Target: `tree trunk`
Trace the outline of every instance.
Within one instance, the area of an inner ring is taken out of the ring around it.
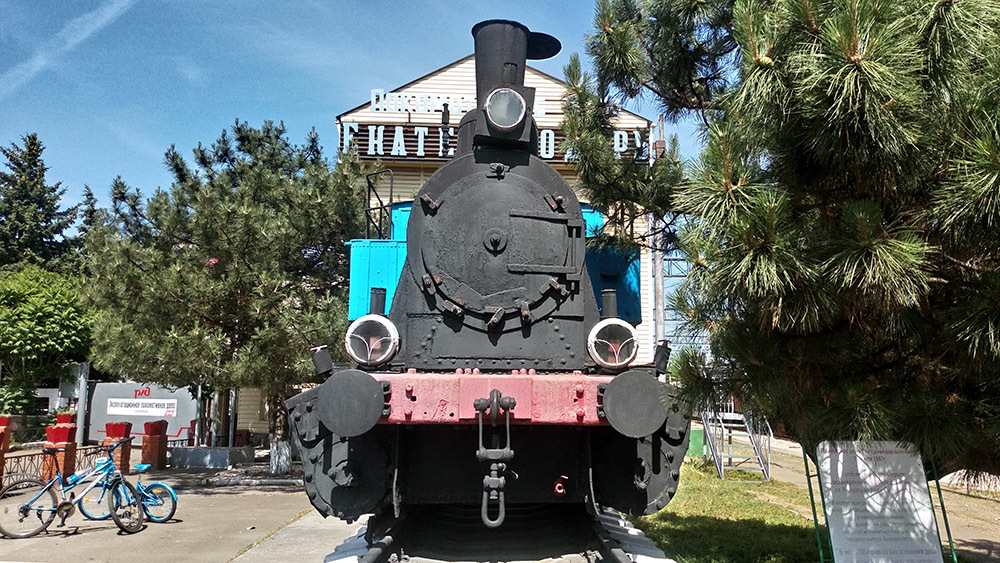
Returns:
[[[281,385],[267,388],[268,421],[270,440],[270,473],[275,474],[288,474],[291,470],[291,447],[287,433],[287,410],[285,406],[286,393]]]

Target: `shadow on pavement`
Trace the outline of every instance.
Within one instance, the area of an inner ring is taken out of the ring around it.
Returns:
[[[988,563],[1000,561],[1000,541],[982,540],[974,540],[970,541],[962,540],[955,540],[956,551],[963,561],[967,561],[973,563]]]

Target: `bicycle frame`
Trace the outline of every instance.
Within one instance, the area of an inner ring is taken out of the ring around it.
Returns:
[[[87,475],[81,480],[71,484],[66,484],[60,471],[56,467],[56,476],[49,481],[26,505],[29,507],[48,491],[58,484],[58,489],[61,502],[67,502],[65,493],[84,483],[90,483],[82,491],[79,496],[70,501],[73,505],[78,505],[87,493],[99,485],[103,485],[103,480],[118,473],[105,470],[101,471],[96,469]],[[59,505],[45,510],[52,512],[58,511]],[[95,476],[99,476],[99,478],[89,480]],[[41,510],[37,508],[30,508],[30,510]],[[109,467],[113,468],[113,464]]]
[[[57,484],[61,503],[67,501],[66,493],[85,483],[90,483],[74,499],[68,502],[78,506],[89,492],[98,486],[106,487],[118,479],[123,477],[120,471],[114,466],[113,451],[124,444],[130,442],[132,439],[124,439],[107,450],[107,457],[99,458],[96,463],[94,469],[85,474],[77,481],[73,483],[67,483],[56,463],[55,466],[56,475],[27,503],[29,506]],[[56,506],[49,511],[57,511],[59,506]]]

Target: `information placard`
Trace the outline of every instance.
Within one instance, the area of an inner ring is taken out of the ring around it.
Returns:
[[[174,417],[177,411],[177,399],[159,399],[155,398],[151,399],[139,398],[108,398],[107,415]]]
[[[932,502],[919,455],[912,445],[889,442],[827,442],[817,446],[817,459],[827,522],[831,537],[834,559],[838,563],[943,563],[941,545]]]

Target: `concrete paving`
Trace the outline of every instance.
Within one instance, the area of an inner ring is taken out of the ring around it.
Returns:
[[[139,532],[131,535],[122,534],[112,521],[89,521],[78,513],[68,518],[66,528],[57,528],[54,523],[47,531],[33,538],[13,540],[0,537],[0,561],[41,562],[94,561],[144,563],[190,561],[195,562],[226,562],[243,552],[249,551],[276,532],[314,512],[301,487],[203,487],[200,482],[216,471],[182,470],[167,470],[143,476],[143,481],[163,480],[174,486],[178,493],[178,507],[174,519],[165,524],[149,523]],[[330,539],[327,550],[317,557],[305,556],[300,560],[321,561],[324,555],[335,548],[336,540]],[[299,558],[293,549],[282,556],[266,559],[273,562]],[[286,535],[295,533],[302,528],[296,526],[286,531]]]
[[[176,561],[255,563],[283,561],[319,562],[360,529],[362,522],[348,525],[334,518],[324,519],[313,508],[299,486],[254,486],[208,487],[201,484],[214,470],[171,470],[143,475],[143,482],[162,480],[173,485],[178,492],[179,502],[175,519],[165,524],[150,523],[137,534],[123,535],[111,521],[99,522],[90,521],[77,514],[70,517],[65,528],[50,527],[48,531],[34,538],[15,540],[0,538],[0,562],[41,562],[90,561],[158,563]],[[959,551],[969,561],[1000,561],[1000,502],[994,499],[980,498],[949,490],[945,495],[949,518]],[[804,487],[805,481],[800,448],[795,443],[779,443],[774,452],[774,478]]]
[[[348,525],[335,518],[324,518],[310,507],[309,511],[277,531],[234,559],[232,563],[269,563],[294,559],[298,561],[319,563],[345,541],[355,535],[362,526],[361,521]]]

